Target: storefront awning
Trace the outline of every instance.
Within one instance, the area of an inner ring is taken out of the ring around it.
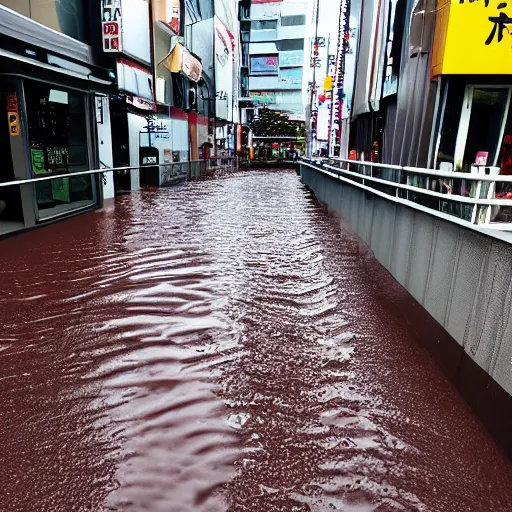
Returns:
[[[64,67],[66,61],[62,59],[55,59],[54,65],[44,63],[37,60],[14,53],[8,51],[0,48],[0,57],[7,58],[24,64],[28,64],[47,70],[71,77],[89,81],[92,82],[103,85],[111,85],[112,82],[98,78],[92,75],[92,71],[85,67],[74,65],[70,62],[67,68]]]
[[[163,62],[163,65],[173,73],[182,73],[191,80],[197,83],[201,80],[203,67],[201,61],[197,58],[184,46],[180,42],[176,43],[167,57]]]
[[[62,34],[12,10],[0,5],[0,34],[5,35],[28,44],[33,45],[88,64],[92,64],[92,50],[88,45],[69,36]]]

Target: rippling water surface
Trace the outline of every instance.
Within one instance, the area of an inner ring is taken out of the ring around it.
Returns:
[[[386,272],[360,248],[357,240],[324,212],[291,171],[252,172],[177,189],[150,191],[118,199],[115,206],[0,242],[0,510],[11,511],[291,511],[505,511],[512,509],[511,463],[503,457],[468,408],[425,353],[395,307],[382,298],[382,286],[394,286]]]

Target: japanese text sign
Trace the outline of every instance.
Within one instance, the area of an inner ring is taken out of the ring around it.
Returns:
[[[512,1],[494,0],[439,0],[436,22],[432,68],[432,75],[437,76],[441,74],[512,74]]]

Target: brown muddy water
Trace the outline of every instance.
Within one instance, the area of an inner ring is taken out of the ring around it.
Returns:
[[[512,511],[512,466],[426,352],[398,310],[381,291],[395,285],[385,270],[362,248],[356,238],[322,210],[293,172],[268,170],[171,189],[146,191],[117,199],[115,206],[0,242],[0,511],[205,511],[419,511]]]

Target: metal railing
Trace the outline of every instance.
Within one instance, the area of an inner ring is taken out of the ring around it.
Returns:
[[[149,169],[157,167],[163,168],[163,177],[162,181],[164,186],[167,178],[172,181],[177,178],[184,179],[199,179],[213,176],[218,172],[233,171],[236,167],[236,157],[220,157],[218,158],[211,158],[204,160],[196,160],[180,162],[173,162],[158,164],[151,164],[139,166],[128,166],[111,168],[109,167],[84,171],[46,175],[34,178],[20,179],[7,182],[0,182],[0,187],[11,187],[37,183],[61,179],[66,178],[71,179],[85,176],[114,173],[128,172],[134,170]]]
[[[473,166],[471,172],[454,172],[358,161],[336,158],[315,158],[311,159],[302,159],[303,163],[321,168],[329,174],[343,181],[350,182],[360,187],[394,199],[400,202],[407,202],[460,219],[469,223],[507,231],[512,231],[512,176],[499,175],[499,168],[486,166]]]

